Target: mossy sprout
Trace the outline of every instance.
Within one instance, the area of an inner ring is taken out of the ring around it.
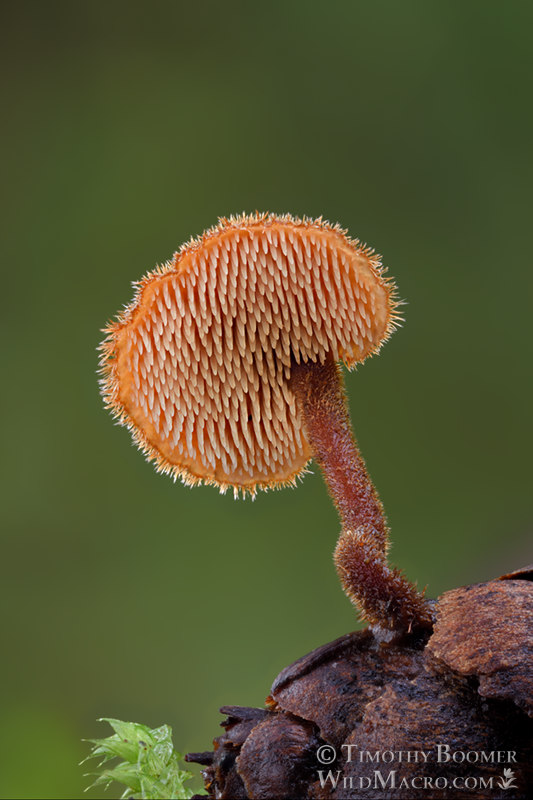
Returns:
[[[352,432],[339,361],[351,368],[379,350],[399,319],[394,281],[386,277],[379,256],[337,226],[324,221],[263,214],[221,219],[218,225],[182,247],[168,263],[157,268],[138,283],[134,300],[107,328],[102,348],[102,389],[106,404],[157,468],[191,485],[201,482],[248,493],[295,483],[313,457],[319,463],[343,524],[335,559],[343,589],[368,621],[383,628],[406,630],[431,624],[427,603],[401,573],[387,566],[388,530],[381,503],[367,473]]]
[[[193,777],[191,773],[181,767],[181,755],[174,750],[171,728],[167,725],[152,729],[145,725],[108,718],[104,718],[99,721],[106,722],[114,729],[114,734],[106,738],[89,740],[93,746],[90,754],[82,764],[93,758],[100,758],[99,768],[113,760],[114,764],[94,773],[88,773],[96,778],[88,789],[99,786],[106,788],[116,782],[126,787],[121,798],[129,798],[134,795],[142,800],[187,800],[195,793],[185,784]]]

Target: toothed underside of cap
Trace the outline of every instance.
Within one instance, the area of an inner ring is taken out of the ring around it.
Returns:
[[[289,384],[291,360],[322,362],[329,356],[351,367],[376,351],[393,330],[397,318],[393,283],[384,277],[379,257],[337,227],[323,221],[257,214],[220,220],[218,225],[184,245],[172,260],[154,270],[138,283],[134,300],[106,330],[107,336],[101,346],[102,392],[108,407],[132,433],[134,440],[158,469],[193,485],[199,481],[253,493],[256,489],[293,484],[312,456]]]

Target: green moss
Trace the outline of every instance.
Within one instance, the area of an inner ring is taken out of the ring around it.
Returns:
[[[193,775],[180,767],[181,755],[174,750],[171,728],[166,725],[153,729],[141,724],[106,718],[100,719],[110,724],[115,733],[107,738],[89,740],[93,746],[91,753],[84,762],[92,758],[100,758],[99,769],[113,759],[120,759],[115,765],[88,775],[97,776],[89,788],[102,785],[106,788],[115,781],[126,786],[122,798],[134,796],[143,800],[187,800],[192,797],[194,791],[184,785]]]

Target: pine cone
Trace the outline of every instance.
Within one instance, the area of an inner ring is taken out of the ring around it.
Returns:
[[[204,765],[204,782],[211,798],[321,798],[325,800],[360,798],[527,798],[533,785],[533,690],[531,617],[533,609],[533,568],[527,568],[486,583],[468,586],[445,593],[435,605],[435,630],[388,641],[370,629],[348,634],[310,653],[282,671],[273,684],[265,709],[223,707],[225,733],[214,740],[214,752],[188,754],[187,759]]]

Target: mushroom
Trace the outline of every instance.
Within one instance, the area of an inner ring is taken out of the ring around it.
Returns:
[[[312,457],[319,463],[343,524],[335,558],[345,592],[368,620],[378,626],[403,629],[429,624],[430,618],[426,602],[399,572],[387,566],[388,531],[382,507],[353,438],[339,361],[351,368],[376,352],[394,329],[398,316],[394,283],[386,278],[378,255],[338,227],[322,220],[298,219],[287,215],[257,214],[219,219],[219,224],[182,246],[172,260],[158,267],[138,283],[134,300],[107,328],[101,351],[102,391],[106,404],[158,470],[180,478],[187,484],[208,483],[254,495],[257,490],[294,484]]]

